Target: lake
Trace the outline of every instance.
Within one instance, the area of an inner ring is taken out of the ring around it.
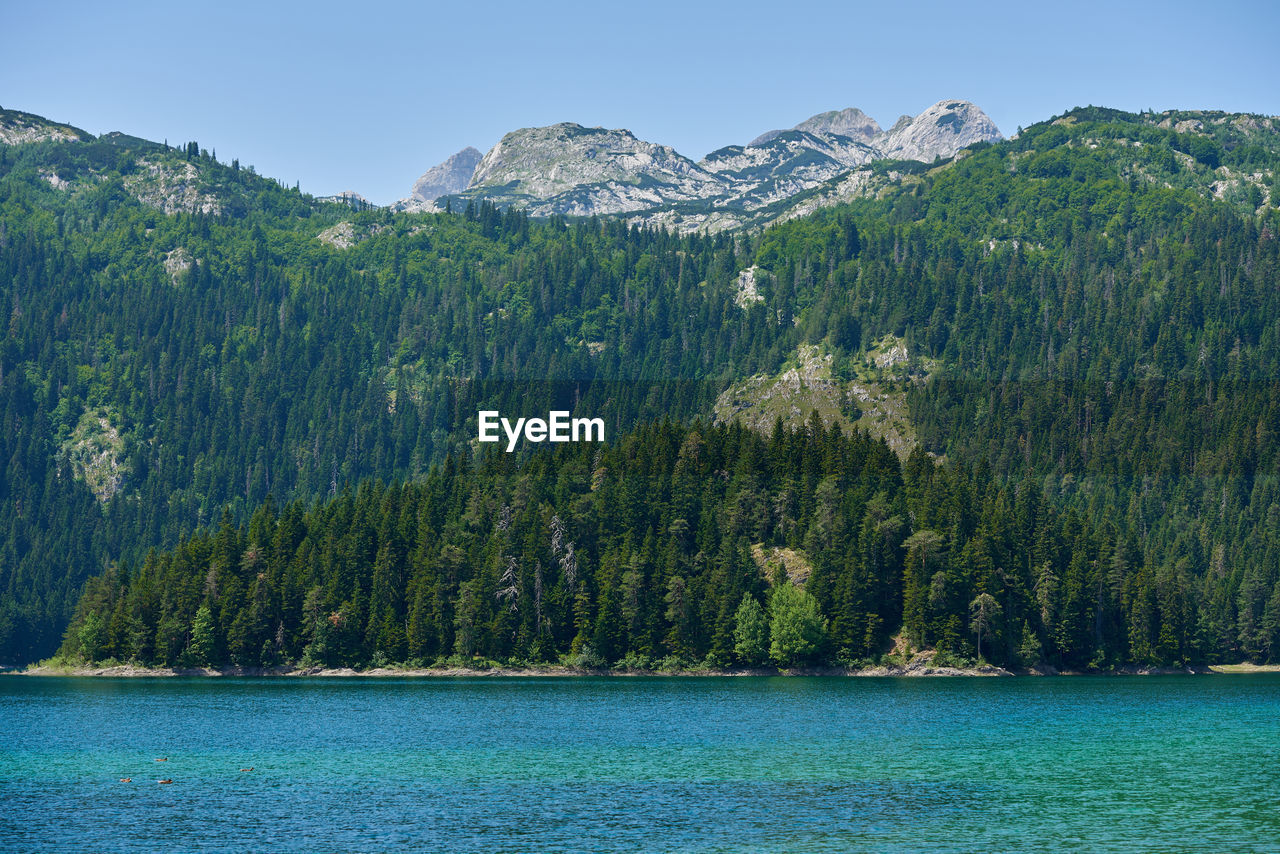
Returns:
[[[272,850],[339,851],[676,851],[1275,850],[1280,847],[1280,674],[1207,676],[1018,678],[418,678],[0,678],[0,851]]]

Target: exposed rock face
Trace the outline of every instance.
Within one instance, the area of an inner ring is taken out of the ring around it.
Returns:
[[[0,144],[13,145],[51,141],[82,141],[92,137],[76,128],[56,123],[32,114],[0,108]]]
[[[105,504],[120,491],[130,471],[123,437],[113,423],[119,415],[110,408],[100,408],[84,412],[74,432],[59,447],[58,459],[70,461],[73,477],[85,483],[101,503]]]
[[[816,134],[829,134],[847,137],[864,142],[870,142],[883,133],[876,121],[857,108],[848,108],[843,110],[820,113],[796,125],[793,130],[805,131]],[[749,146],[763,145],[784,132],[779,129],[765,133],[750,142]]]
[[[169,275],[172,283],[175,287],[179,286],[182,274],[191,269],[193,262],[190,254],[185,247],[178,247],[165,254],[163,262],[164,268]]]
[[[876,140],[877,146],[886,158],[919,160],[929,162],[938,157],[948,158],[964,147],[979,141],[996,141],[1003,138],[995,124],[975,105],[965,100],[939,101],[912,120],[903,116],[889,132]]]
[[[395,212],[416,213],[431,213],[440,212],[445,210],[445,206],[437,204],[435,201],[427,201],[411,197],[398,200],[390,205],[390,209]]]
[[[547,127],[526,129],[509,133],[481,159],[472,178],[469,193],[501,203],[523,203],[535,216],[556,213],[579,215],[620,213],[675,202],[705,199],[720,193],[723,187],[716,177],[667,146],[641,141],[628,131],[586,128],[570,122]]]
[[[755,303],[764,301],[764,297],[758,291],[758,276],[765,273],[760,268],[753,266],[740,272],[737,281],[738,289],[734,302],[740,308],[746,309]]]
[[[754,209],[774,203],[815,187],[872,159],[876,153],[870,146],[843,136],[814,134],[802,131],[783,131],[766,143],[746,147],[730,146],[710,154],[698,165],[721,178],[725,186],[717,206],[735,209]]]
[[[413,185],[411,198],[425,202],[431,202],[440,197],[464,191],[469,186],[473,175],[482,158],[482,153],[473,147],[467,147],[453,155],[442,163],[428,170]]]
[[[848,108],[840,111],[830,111],[816,115],[796,126],[797,130],[836,135],[848,137],[865,142],[871,142],[882,134],[882,130],[876,121],[857,108]]]
[[[775,176],[781,172],[790,173],[811,167],[818,159],[811,156],[816,153],[835,162],[844,171],[876,158],[877,152],[872,146],[845,136],[793,130],[782,132],[766,143],[744,147],[730,146],[709,154],[699,165],[709,170],[739,179],[752,176],[765,177],[761,169],[769,169],[769,175]]]
[[[853,108],[819,114],[797,125],[794,130],[805,131],[818,138],[836,136],[847,137],[864,143],[874,149],[876,159],[912,159],[930,162],[937,157],[950,157],[966,146],[979,141],[995,141],[1003,138],[994,123],[973,103],[963,100],[938,101],[918,116],[902,115],[888,131],[883,131],[877,123],[859,110]],[[751,141],[750,146],[764,145],[787,132],[771,131]]]
[[[904,461],[918,443],[907,400],[906,385],[924,383],[939,368],[936,360],[909,356],[905,340],[891,335],[872,343],[856,380],[841,380],[832,371],[833,356],[822,345],[802,344],[782,372],[774,375],[759,374],[732,385],[718,396],[715,406],[715,422],[721,424],[737,420],[750,429],[769,434],[780,417],[787,427],[802,429],[815,411],[824,424],[840,423],[846,430],[859,429],[885,441]]]
[[[627,130],[610,130],[567,123],[510,132],[474,166],[465,189],[459,186],[468,166],[467,149],[426,173],[415,185],[413,196],[394,205],[397,210],[420,211],[439,210],[434,199],[451,194],[524,208],[534,216],[563,215],[630,214],[634,220],[687,230],[731,228],[756,221],[753,212],[775,211],[790,198],[838,180],[871,161],[891,158],[932,160],[938,156],[948,157],[975,141],[1001,139],[998,129],[977,107],[966,101],[943,101],[916,117],[904,117],[887,133],[862,111],[852,108],[815,115],[788,131],[770,131],[746,146],[727,146],[695,163],[669,147],[640,140]]]
[[[351,222],[343,221],[320,232],[316,239],[336,249],[342,250],[349,249],[359,241],[355,233],[354,227]]]
[[[60,177],[54,172],[46,170],[40,170],[40,177],[57,190],[66,191],[70,187],[70,183]]]
[[[143,158],[138,161],[138,171],[124,178],[124,186],[142,203],[161,210],[166,214],[189,213],[220,214],[222,209],[221,201],[213,194],[205,190],[198,170],[193,163],[184,163],[180,167],[164,161]]]
[[[750,429],[769,433],[780,416],[789,425],[804,425],[812,412],[817,412],[824,424],[838,423],[846,430],[852,429],[847,393],[831,371],[833,357],[817,345],[800,345],[790,367],[776,376],[758,375],[732,386],[719,396],[715,405],[715,421],[719,424],[739,420]]]

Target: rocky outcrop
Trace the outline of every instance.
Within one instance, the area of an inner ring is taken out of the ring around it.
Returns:
[[[442,196],[458,193],[466,189],[470,185],[472,177],[483,156],[480,151],[472,147],[467,147],[427,171],[414,183],[410,198],[425,202],[431,202]]]
[[[759,145],[726,147],[708,155],[697,165],[735,180],[760,180],[822,167],[824,158],[834,162],[836,170],[822,180],[877,158],[877,151],[872,146],[845,136],[792,130],[782,132],[767,142]]]
[[[745,309],[756,303],[764,301],[764,297],[759,293],[758,282],[758,276],[765,273],[758,266],[752,266],[740,272],[737,281],[738,290],[734,300],[738,307]]]
[[[120,491],[130,471],[123,438],[115,425],[119,419],[118,413],[108,407],[85,411],[72,434],[60,445],[57,457],[59,462],[70,462],[72,476],[86,484],[100,502],[105,504]]]
[[[876,121],[857,108],[848,108],[843,110],[820,113],[794,126],[793,130],[804,131],[816,134],[825,134],[841,136],[868,143],[883,133]],[[786,131],[774,130],[765,133],[748,143],[749,146],[758,146],[766,143]]]
[[[62,191],[66,191],[71,187],[70,182],[63,179],[55,172],[47,170],[41,170],[39,174],[42,179],[55,189]]]
[[[32,114],[0,108],[0,144],[13,145],[53,141],[82,141],[93,138],[90,134],[68,125],[59,124]]]
[[[125,188],[142,203],[160,210],[167,214],[186,213],[219,214],[222,209],[221,201],[204,187],[199,171],[194,164],[188,162],[178,165],[163,159],[143,158],[137,161],[138,170],[124,179]]]
[[[163,261],[164,268],[174,286],[179,286],[183,275],[193,267],[192,257],[185,247],[178,247],[165,254]]]
[[[831,111],[818,114],[797,125],[795,129],[809,132],[842,136],[865,142],[872,142],[882,134],[879,124],[860,110],[855,108],[848,108],[840,111]]]
[[[874,143],[885,158],[931,162],[937,158],[950,158],[963,148],[980,141],[996,141],[1003,138],[995,124],[984,112],[971,102],[962,100],[939,101],[914,118],[902,117],[883,137],[877,137]]]
[[[510,132],[484,156],[477,166],[467,193],[502,204],[518,204],[536,215],[562,214],[571,215],[612,214],[674,203],[702,200],[722,194],[722,181],[670,147],[640,140],[628,131],[587,128],[570,122],[551,126]]]
[[[865,175],[847,189],[832,189],[833,184],[873,160],[948,157],[972,142],[1002,138],[992,121],[968,101],[941,101],[915,118],[905,117],[887,133],[862,111],[853,108],[817,114],[788,131],[770,131],[745,146],[729,146],[715,151],[696,163],[668,147],[639,139],[628,130],[593,128],[567,123],[510,132],[477,162],[465,189],[454,189],[467,169],[466,150],[425,174],[415,185],[413,196],[396,204],[396,209],[414,211],[439,210],[434,198],[449,195],[523,208],[533,216],[623,214],[635,221],[662,225],[684,231],[733,228],[784,215],[788,199],[820,192],[822,200],[846,197],[867,183]]]
[[[349,249],[357,243],[359,239],[351,222],[343,221],[323,230],[317,235],[316,239],[336,249],[342,250]]]

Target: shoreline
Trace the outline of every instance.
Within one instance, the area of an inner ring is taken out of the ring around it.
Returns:
[[[917,678],[924,677],[999,677],[1197,675],[1280,673],[1280,665],[1259,665],[1246,662],[1224,665],[1201,665],[1182,667],[1128,667],[1104,671],[1058,671],[1051,667],[1011,670],[991,665],[961,668],[946,666],[934,667],[926,660],[914,660],[904,665],[890,665],[859,669],[835,667],[781,669],[773,668],[745,668],[718,670],[654,671],[621,671],[605,669],[583,669],[554,665],[540,667],[442,668],[406,668],[386,667],[369,669],[302,667],[263,668],[246,667],[200,668],[149,667],[139,665],[85,666],[61,667],[34,665],[19,669],[0,670],[0,676],[39,676],[141,678],[195,677],[216,678],[461,678],[634,677],[792,677],[796,676]]]

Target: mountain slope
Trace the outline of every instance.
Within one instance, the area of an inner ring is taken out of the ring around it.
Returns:
[[[891,135],[883,133],[875,122],[857,109],[819,114],[789,130],[766,133],[747,146],[722,147],[696,164],[670,148],[639,140],[627,130],[590,129],[569,123],[510,132],[483,157],[466,189],[457,193],[458,202],[486,200],[502,207],[517,206],[536,216],[625,214],[680,230],[721,229],[769,221],[769,209],[874,160],[948,158],[972,142],[1000,140],[999,130],[977,107],[966,101],[939,102],[913,121],[900,124]],[[418,201],[397,202],[398,209],[424,209]]]
[[[17,145],[53,141],[82,141],[93,139],[91,134],[69,125],[57,123],[36,115],[0,107],[0,145]]]
[[[476,409],[576,404],[608,417],[612,429],[666,413],[683,418],[709,408],[725,363],[701,361],[711,351],[763,371],[775,359],[772,339],[794,334],[729,309],[739,250],[731,240],[641,233],[616,223],[604,229],[539,222],[479,204],[470,216],[400,215],[321,204],[240,167],[216,162],[193,144],[179,150],[121,139],[0,146],[0,297],[11,313],[0,361],[0,456],[0,521],[0,663],[46,655],[56,646],[82,582],[109,562],[135,560],[148,549],[217,519],[225,506],[239,520],[264,498],[319,497],[365,477],[413,477],[470,445]]]
[[[836,201],[845,182],[864,182],[840,204],[753,234],[706,236],[633,228],[618,220],[538,221],[476,201],[465,214],[396,215],[320,203],[188,145],[180,150],[123,137],[0,145],[0,302],[10,310],[0,361],[0,625],[1,660],[23,661],[56,647],[86,577],[115,565],[128,585],[152,546],[170,546],[223,518],[229,532],[263,508],[333,497],[338,518],[350,520],[341,491],[365,478],[415,480],[472,453],[477,408],[532,414],[559,407],[606,418],[611,439],[649,421],[710,416],[720,393],[753,377],[777,377],[789,357],[823,348],[822,388],[865,384],[861,365],[888,339],[930,368],[930,379],[879,377],[907,436],[949,462],[938,470],[919,452],[901,464],[916,514],[909,530],[931,544],[912,592],[877,614],[910,627],[918,640],[965,651],[968,597],[988,589],[1009,616],[995,648],[1039,647],[1061,665],[1276,656],[1280,648],[1280,536],[1274,522],[1280,454],[1279,220],[1275,205],[1280,129],[1275,118],[1217,113],[1128,114],[1089,107],[1034,126],[1012,141],[974,146],[946,163],[872,162],[777,204],[771,215],[793,215],[801,204]],[[817,471],[758,489],[724,465],[697,480],[700,490],[734,483],[734,538],[805,552],[820,581],[867,565],[848,533],[828,550],[791,540],[819,497]],[[608,508],[649,596],[668,595],[655,561],[693,542],[655,505],[653,525],[621,516],[625,502]],[[597,472],[586,451],[580,464],[517,453],[497,465],[554,467],[555,496],[516,491],[524,507],[564,506],[589,494]],[[365,609],[378,554],[335,551],[332,570]],[[588,588],[568,640],[616,625],[605,587]],[[461,511],[474,533],[500,505],[474,480]],[[222,592],[204,566],[184,607],[214,606]],[[854,573],[819,597],[833,622],[861,577]],[[155,167],[184,181],[155,197],[130,183]],[[124,597],[102,619],[126,635],[134,618]],[[441,532],[442,519],[395,518],[379,536],[416,524]],[[584,572],[631,571],[600,549]],[[715,571],[705,555],[676,574],[687,581]],[[190,641],[191,623],[168,623],[175,645]],[[219,206],[175,206],[189,189]],[[821,493],[840,502],[857,487],[844,482]],[[651,490],[643,466],[623,490]],[[438,600],[451,609],[465,592],[450,586]],[[667,631],[665,604],[645,612]],[[709,543],[715,526],[690,534]]]
[[[958,151],[976,142],[987,142],[1002,139],[998,128],[977,106],[967,101],[958,100],[938,102],[913,119],[903,117],[887,132],[872,141],[886,159],[915,160],[930,162],[938,158],[949,158]]]
[[[460,192],[467,188],[483,155],[473,147],[467,147],[426,172],[413,185],[411,199],[429,203],[442,196]]]
[[[883,132],[876,121],[857,108],[847,108],[840,111],[831,111],[818,114],[794,126],[793,130],[804,131],[816,134],[827,134],[852,138],[870,144]],[[763,145],[785,131],[775,130],[761,135],[750,142],[747,146],[756,146]]]
[[[670,148],[639,140],[627,131],[586,128],[569,122],[552,126],[512,132],[486,153],[477,167],[466,196],[503,205],[518,204],[537,216],[608,214],[704,198],[719,192],[720,185],[714,176]]]

